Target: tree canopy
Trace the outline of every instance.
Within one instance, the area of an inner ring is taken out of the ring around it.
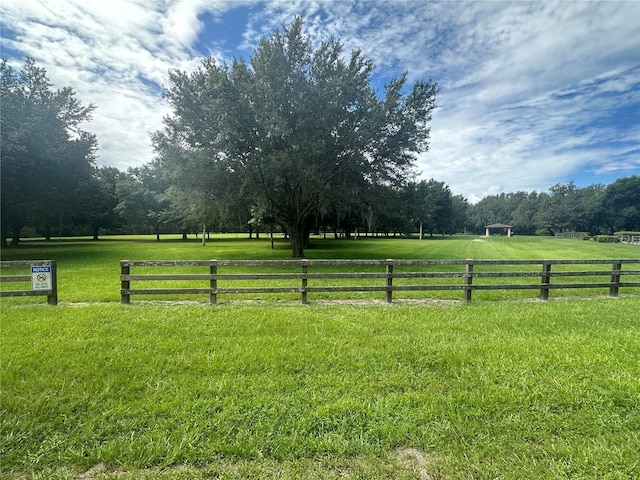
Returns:
[[[174,112],[165,119],[165,127],[155,135],[154,141],[159,160],[176,173],[183,183],[204,191],[196,197],[205,199],[225,191],[224,184],[235,183],[251,201],[272,214],[291,236],[293,256],[302,256],[312,219],[322,212],[329,210],[334,199],[346,192],[361,191],[376,185],[401,184],[412,178],[416,154],[428,149],[430,115],[435,107],[436,83],[420,81],[408,88],[406,74],[392,80],[386,85],[383,93],[376,92],[370,79],[375,65],[356,50],[345,59],[342,44],[336,40],[324,41],[314,52],[309,38],[302,34],[303,20],[298,17],[288,26],[261,40],[249,63],[240,58],[229,64],[219,64],[212,58],[204,58],[201,68],[190,74],[174,70],[171,74],[171,84],[165,95]]]
[[[640,197],[640,176],[622,177],[607,186],[597,184],[579,188],[573,183],[552,185],[548,192],[528,192],[505,193],[486,197],[468,209],[472,230],[481,231],[484,225],[496,222],[507,222],[515,227],[516,232],[529,235],[538,233],[553,234],[565,232],[584,232],[594,234],[604,232],[612,234],[617,231],[640,231],[640,209],[638,201]]]
[[[50,237],[55,226],[59,235],[92,235],[97,241],[99,233],[154,233],[159,240],[162,233],[229,232],[283,231],[291,236],[294,255],[301,256],[307,234],[333,231],[335,236],[409,234],[483,233],[485,225],[498,222],[511,224],[519,235],[583,232],[589,235],[640,230],[640,176],[621,178],[608,185],[555,184],[545,192],[517,192],[488,196],[473,206],[439,180],[415,180],[414,155],[428,148],[430,114],[434,108],[435,84],[419,82],[409,89],[404,75],[390,82],[381,93],[371,83],[372,63],[356,51],[344,57],[339,41],[324,42],[314,52],[302,31],[300,19],[263,40],[248,63],[241,59],[221,66],[208,57],[195,73],[171,72],[172,84],[165,94],[174,110],[153,138],[157,156],[153,162],[121,172],[113,167],[95,167],[96,138],[80,126],[92,117],[93,105],[83,107],[70,87],[54,90],[44,71],[28,58],[20,72],[3,62],[0,66],[1,120],[1,229],[3,245],[10,236],[16,244],[21,234]]]
[[[78,205],[87,194],[93,173],[97,142],[95,136],[81,128],[81,123],[90,120],[94,105],[83,107],[72,89],[68,87],[54,91],[44,69],[37,67],[32,59],[28,58],[21,71],[17,72],[4,61],[0,64],[1,126],[2,136],[1,149],[1,227],[3,244],[10,232],[13,237],[13,244],[18,242],[20,231],[30,217],[35,217],[44,228],[46,237],[50,235],[50,227],[60,223],[63,215],[72,215],[74,206]]]

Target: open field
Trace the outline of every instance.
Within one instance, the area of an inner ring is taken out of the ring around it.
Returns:
[[[595,478],[627,479],[640,477],[640,297],[631,294],[614,300],[604,297],[550,301],[481,301],[467,305],[318,304],[306,307],[287,303],[158,304],[119,305],[118,263],[119,259],[288,258],[290,253],[284,242],[272,251],[267,240],[251,241],[230,237],[211,240],[205,248],[194,242],[110,239],[98,242],[27,242],[24,247],[2,250],[2,259],[52,258],[58,261],[61,305],[49,308],[41,299],[1,299],[0,477],[7,478],[124,479],[223,478],[337,479],[342,478],[374,479]],[[347,241],[317,240],[307,255],[314,258],[638,258],[637,247],[551,239],[499,238],[474,243],[472,236],[430,241],[367,239]]]
[[[154,237],[107,237],[97,242],[86,239],[64,239],[60,241],[27,241],[18,248],[2,249],[2,260],[51,259],[58,261],[58,276],[59,300],[63,303],[119,301],[119,260],[134,260],[253,259],[290,260],[289,242],[280,239],[276,243],[276,248],[272,250],[268,239],[250,240],[241,234],[212,236],[205,247],[195,240],[185,242],[174,236],[157,243]],[[356,240],[312,239],[313,248],[306,250],[307,257],[317,259],[339,259],[343,258],[376,259],[542,259],[640,258],[640,249],[637,245],[601,244],[593,242],[542,237],[492,237],[479,242],[475,236],[456,236],[423,241],[402,239],[362,238]],[[535,291],[492,291],[474,294],[476,300],[516,299],[535,298]],[[459,300],[462,295],[458,292],[438,292],[436,298]],[[552,297],[576,295],[576,291],[554,291]],[[358,296],[367,299],[383,298],[379,294],[368,294]],[[580,292],[589,296],[607,293],[602,290],[594,292]],[[33,299],[26,299],[26,303],[33,303]],[[296,296],[284,297],[293,300]],[[201,295],[198,300],[206,301]],[[22,301],[14,298],[13,303]]]

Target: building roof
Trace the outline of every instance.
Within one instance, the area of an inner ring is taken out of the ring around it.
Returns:
[[[500,223],[496,223],[494,224],[493,224],[485,226],[485,228],[512,228],[512,226]]]

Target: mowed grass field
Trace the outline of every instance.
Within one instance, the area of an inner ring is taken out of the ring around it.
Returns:
[[[273,300],[259,302],[229,301],[212,307],[205,303],[119,302],[119,260],[124,259],[286,259],[291,256],[286,242],[278,241],[274,251],[267,240],[253,241],[231,235],[212,238],[205,247],[194,241],[111,238],[95,242],[77,239],[48,242],[28,241],[23,247],[2,249],[2,259],[57,259],[60,305],[51,308],[43,298],[1,299],[0,360],[0,474],[2,478],[131,479],[216,478],[355,479],[640,478],[640,298],[634,290],[612,300],[601,294],[578,298],[572,295],[542,303],[510,296],[498,298],[478,296],[471,304],[398,304],[326,302],[306,306]],[[332,240],[314,239],[308,258],[486,258],[639,258],[638,246],[537,238],[492,238],[476,243],[473,236],[420,241],[385,239]]]
[[[60,303],[120,301],[119,260],[149,260],[266,259],[291,260],[289,241],[277,239],[273,250],[267,237],[250,240],[243,234],[213,235],[204,247],[195,239],[185,242],[177,236],[166,236],[158,243],[153,236],[130,237],[108,237],[96,242],[86,239],[63,239],[59,241],[26,241],[18,248],[7,248],[0,251],[2,260],[53,259],[58,263],[58,290]],[[640,249],[637,245],[599,244],[594,242],[540,237],[500,237],[482,238],[471,236],[455,236],[426,240],[408,239],[360,238],[356,240],[343,240],[312,238],[312,248],[305,250],[308,259],[544,259],[640,258]],[[496,291],[474,292],[474,299],[483,300],[518,298],[535,298],[538,292],[528,291]],[[607,294],[606,290],[599,291],[557,290],[552,292],[551,297]],[[458,300],[462,298],[461,292],[437,292],[431,297]],[[384,298],[383,293],[359,295],[367,300]],[[182,297],[183,300],[207,302],[207,297]],[[539,272],[540,266],[524,267],[512,267],[522,271],[528,268]],[[4,284],[1,288],[18,288],[19,284]],[[134,273],[152,273],[151,269],[138,269]],[[161,268],[156,273],[171,273],[171,269]],[[243,297],[220,297],[221,302]],[[190,285],[208,287],[207,281]],[[530,283],[539,283],[539,278],[526,280]],[[602,270],[610,267],[605,265],[593,267]],[[291,300],[299,296],[279,296]],[[158,300],[163,298],[155,296],[145,300]],[[199,273],[208,273],[207,269],[195,270]],[[609,281],[601,277],[593,281]],[[28,269],[22,269],[21,274],[28,273]],[[25,303],[33,303],[33,299],[27,299]],[[184,281],[180,286],[191,286]],[[178,299],[172,296],[165,301]],[[314,295],[310,295],[310,301],[314,301]],[[180,274],[190,270],[181,269]],[[367,268],[358,267],[358,272]],[[440,272],[448,267],[439,267]],[[400,300],[403,294],[395,296]],[[272,295],[266,299],[274,300]],[[156,286],[148,283],[149,288]]]

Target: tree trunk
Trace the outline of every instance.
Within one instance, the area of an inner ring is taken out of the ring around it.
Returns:
[[[305,230],[303,225],[297,225],[290,227],[289,231],[289,235],[291,239],[292,253],[292,257],[297,258],[303,258],[304,256]]]
[[[8,222],[7,218],[3,216],[1,221],[0,228],[0,234],[2,242],[0,246],[4,247],[8,245],[7,242],[9,237],[8,232]]]
[[[51,241],[51,226],[48,222],[43,225],[45,241]]]
[[[93,235],[93,240],[95,241],[99,240],[99,226],[94,224],[92,227]]]
[[[14,214],[12,219],[10,219],[9,224],[12,234],[12,238],[11,245],[15,246],[19,245],[20,233],[26,222],[26,216],[18,214]]]

